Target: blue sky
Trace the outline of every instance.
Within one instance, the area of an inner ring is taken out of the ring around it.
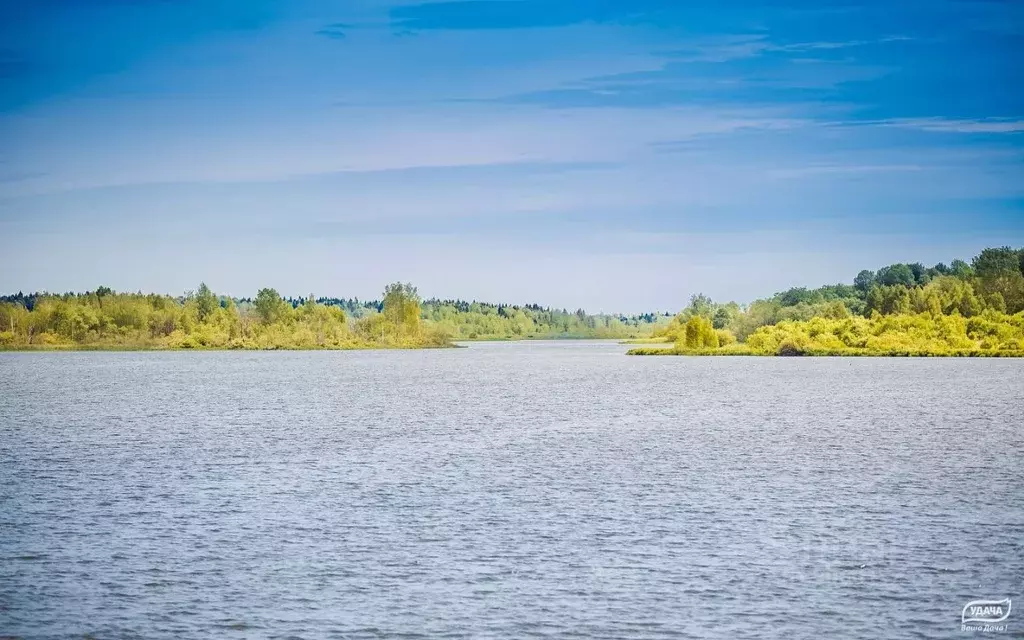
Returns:
[[[179,293],[204,280],[218,292],[247,296],[266,285],[286,293],[375,297],[389,280],[412,280],[423,294],[628,312],[678,309],[698,290],[720,299],[750,300],[790,286],[850,281],[857,271],[897,261],[947,262],[992,245],[1024,243],[1024,3],[977,0],[837,1],[516,0],[402,1],[47,0],[31,3],[0,0],[0,233],[4,253],[0,290],[85,290],[104,284],[119,289]]]

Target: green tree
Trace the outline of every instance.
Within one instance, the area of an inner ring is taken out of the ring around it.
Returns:
[[[419,330],[421,309],[420,308],[420,299],[417,289],[410,283],[402,283],[398,282],[386,286],[384,293],[383,306],[383,314],[386,320],[396,332],[404,334],[414,334]]]
[[[205,322],[212,316],[219,306],[218,298],[204,282],[200,284],[195,296],[197,311],[200,322]]]
[[[720,306],[716,310],[713,317],[712,324],[715,329],[723,329],[729,325],[732,319],[732,315],[728,307],[724,306]]]
[[[691,296],[689,305],[687,309],[689,315],[700,316],[710,319],[714,311],[714,303],[710,297],[702,293],[698,293]]]
[[[832,319],[843,319],[851,317],[851,314],[848,308],[840,301],[834,301],[827,304],[821,316]]]
[[[866,298],[865,310],[864,315],[869,318],[873,312],[883,313],[883,308],[885,303],[885,299],[882,288],[877,285],[873,285],[868,292]]]
[[[962,279],[968,279],[974,276],[973,270],[969,264],[963,260],[955,259],[950,264],[949,271],[949,275]]]
[[[931,278],[929,271],[922,263],[916,262],[908,265],[913,275],[916,284],[921,285],[927,284]]]
[[[276,321],[280,317],[283,305],[283,301],[279,293],[274,288],[265,288],[260,289],[254,302],[256,312],[260,319],[265,324],[270,324]]]
[[[30,313],[22,304],[16,302],[14,303],[0,303],[0,331],[8,331],[13,335],[20,331],[24,330],[27,324]]]
[[[884,288],[885,299],[882,312],[886,315],[909,313],[912,309],[910,291],[908,288],[900,286],[892,286]]]
[[[867,270],[861,270],[854,280],[854,287],[865,296],[875,282],[875,275],[873,271]]]
[[[899,285],[910,287],[916,285],[916,279],[910,266],[902,263],[898,263],[879,269],[876,279],[879,284],[890,286]]]
[[[1021,261],[1020,252],[1008,247],[990,248],[985,249],[973,260],[972,264],[981,294],[994,307],[999,306],[995,301],[1001,298],[1006,310],[1010,313],[1015,313],[1024,309],[1024,276],[1020,269]]]
[[[1016,273],[1020,273],[1020,257],[1019,252],[1008,246],[997,248],[987,248],[983,250],[973,259],[972,264],[975,275],[983,280],[1007,276]]]

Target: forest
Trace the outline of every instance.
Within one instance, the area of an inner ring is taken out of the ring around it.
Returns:
[[[541,338],[637,338],[651,335],[657,326],[669,324],[671,314],[649,314],[636,316],[590,315],[581,309],[573,312],[534,305],[516,306],[454,300],[421,300],[416,287],[406,283],[387,285],[381,300],[363,301],[353,298],[283,298],[275,289],[262,288],[254,298],[235,298],[217,295],[205,284],[181,296],[116,292],[105,286],[86,293],[11,295],[0,298],[0,349],[329,349],[449,347],[455,340],[495,340]]]
[[[1024,249],[986,248],[969,263],[962,260],[926,267],[919,263],[900,263],[858,273],[851,284],[826,285],[816,289],[793,288],[743,307],[734,303],[719,304],[700,294],[691,297],[690,304],[666,325],[655,330],[649,342],[670,345],[632,349],[630,355],[873,355],[900,356],[1024,356]]]
[[[962,260],[926,267],[919,263],[900,263],[858,273],[850,284],[825,285],[815,289],[796,287],[746,305],[716,302],[702,294],[693,295],[688,306],[676,315],[653,313],[630,316],[597,314],[538,306],[495,304],[457,300],[422,299],[415,287],[407,283],[388,284],[380,300],[363,301],[353,298],[282,297],[275,289],[262,288],[253,299],[218,295],[205,284],[180,296],[119,292],[103,287],[84,293],[11,295],[0,297],[0,349],[333,349],[446,347],[460,340],[505,340],[551,338],[613,338],[652,344],[629,351],[636,355],[1024,355],[1024,249],[986,248],[969,263]]]

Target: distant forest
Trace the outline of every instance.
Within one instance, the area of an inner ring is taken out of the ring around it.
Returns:
[[[218,295],[204,284],[181,296],[117,292],[103,286],[86,293],[21,293],[0,297],[0,349],[75,348],[236,348],[240,349],[403,348],[446,346],[454,341],[547,338],[618,338],[670,344],[672,348],[636,349],[635,353],[978,355],[1013,355],[1024,351],[1024,249],[987,248],[969,262],[958,260],[927,267],[919,263],[900,263],[858,273],[849,284],[826,285],[815,289],[796,287],[748,304],[719,303],[697,293],[679,314],[650,313],[631,316],[586,313],[533,305],[509,305],[457,300],[421,299],[414,285],[401,283],[389,284],[380,300],[362,301],[356,298],[284,298],[274,289],[261,289],[253,299]]]

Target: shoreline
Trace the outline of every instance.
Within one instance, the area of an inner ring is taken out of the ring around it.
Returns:
[[[204,347],[137,346],[101,345],[21,345],[14,347],[8,346],[0,347],[0,353],[74,352],[250,352],[273,351],[364,351],[387,350],[423,350],[467,348],[456,344],[444,345],[386,346],[375,345],[361,346],[315,346],[293,347]]]
[[[625,344],[621,338],[598,338],[579,336],[532,336],[516,338],[457,338],[446,344],[412,345],[383,345],[375,344],[335,346],[278,346],[264,347],[202,346],[135,345],[77,344],[17,345],[0,345],[0,352],[70,352],[75,351],[136,352],[159,351],[163,352],[214,351],[346,351],[456,349],[469,348],[465,343],[526,342],[561,341],[568,342],[601,340]]]
[[[701,350],[679,349],[671,348],[638,348],[629,350],[626,355],[635,356],[690,356],[703,357],[726,356],[797,358],[802,357],[854,357],[858,358],[873,357],[906,358],[1024,358],[1024,350],[987,350],[977,349],[942,352],[904,349],[880,350],[879,351],[862,349],[834,350],[811,349],[794,353],[767,353],[745,348],[739,349],[709,349]]]

